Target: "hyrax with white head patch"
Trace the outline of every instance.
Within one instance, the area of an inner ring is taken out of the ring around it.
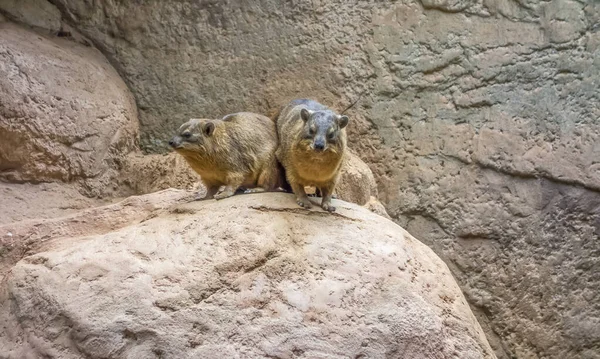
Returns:
[[[227,115],[221,120],[205,119],[191,119],[182,125],[169,143],[174,150],[185,158],[189,164],[200,176],[207,189],[206,199],[212,198],[221,199],[232,196],[241,186],[252,192],[272,191],[286,185],[282,169],[277,160],[275,154],[278,143],[275,123],[267,117],[258,114],[243,112]],[[224,185],[224,191],[217,193],[219,188]]]
[[[348,117],[336,113],[325,106],[315,101],[306,99],[299,99],[291,102],[281,111],[277,119],[277,128],[280,144],[277,150],[277,157],[285,169],[288,182],[296,196],[298,204],[305,208],[311,208],[311,203],[305,191],[303,186],[314,186],[318,188],[322,195],[321,207],[327,211],[335,211],[335,207],[331,203],[331,198],[337,183],[346,148],[346,135],[345,128],[348,123]]]

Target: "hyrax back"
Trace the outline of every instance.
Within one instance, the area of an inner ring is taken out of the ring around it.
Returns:
[[[278,143],[275,123],[267,117],[257,114],[244,112],[228,115],[219,120],[209,119],[191,119],[182,125],[169,143],[174,150],[182,155],[190,165],[200,176],[207,189],[206,198],[222,199],[233,195],[238,188],[243,187],[253,192],[272,191],[284,185],[285,181],[282,170],[276,158],[275,153]],[[222,185],[227,187],[220,193],[216,193]]]
[[[310,208],[311,204],[304,190],[304,186],[315,186],[320,190],[323,197],[321,207],[328,211],[334,211],[335,207],[331,206],[331,198],[338,179],[346,148],[346,135],[345,128],[348,123],[348,117],[336,113],[316,101],[305,99],[299,99],[291,102],[281,111],[277,119],[277,129],[280,143],[277,152],[277,157],[285,169],[286,176],[300,206]]]

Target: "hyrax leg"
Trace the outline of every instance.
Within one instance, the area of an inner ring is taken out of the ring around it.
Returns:
[[[313,206],[309,199],[304,189],[304,186],[299,185],[297,182],[291,182],[290,184],[294,193],[296,197],[297,204],[304,208],[309,209]]]
[[[220,185],[203,181],[203,183],[205,186],[207,191],[206,194],[203,199],[212,199],[214,196],[218,191],[220,187]],[[198,200],[202,198],[197,197]]]
[[[314,196],[317,197],[321,197],[323,196],[321,192],[321,189],[318,187],[317,186]],[[334,192],[331,196],[332,199],[338,199],[337,195]]]
[[[336,209],[331,203],[332,196],[335,186],[335,182],[333,182],[329,184],[320,188],[322,193],[322,201],[321,206],[325,211],[332,212],[336,210]]]
[[[233,196],[238,188],[241,186],[244,180],[244,176],[236,174],[229,174],[226,179],[226,185],[223,191],[219,193],[214,195],[214,199],[218,200]]]
[[[277,161],[274,155],[268,163],[264,166],[257,179],[256,187],[248,190],[246,193],[256,193],[268,191],[272,191],[277,189],[279,177],[280,175]]]

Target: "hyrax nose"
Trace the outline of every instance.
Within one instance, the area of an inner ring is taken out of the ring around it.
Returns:
[[[168,142],[170,146],[174,146],[174,144],[175,144],[173,140],[171,140]]]
[[[325,146],[326,145],[322,142],[315,142],[314,146],[315,150],[320,151],[324,150]]]

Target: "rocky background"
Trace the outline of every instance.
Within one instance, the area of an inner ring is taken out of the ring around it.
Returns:
[[[40,158],[38,162],[25,155],[15,159],[8,158],[21,130],[18,126],[23,121],[2,121],[0,148],[1,176],[5,181],[30,181],[37,178],[81,183],[85,195],[105,196],[119,192],[124,186],[137,193],[155,188],[142,173],[155,172],[156,161],[142,162],[136,146],[167,163],[176,160],[161,155],[171,134],[181,122],[192,116],[215,117],[242,110],[273,114],[281,104],[295,97],[313,97],[339,110],[361,98],[351,111],[350,146],[374,172],[379,196],[391,217],[415,236],[427,242],[448,264],[480,321],[498,358],[600,358],[600,38],[600,3],[596,1],[542,0],[302,1],[246,1],[102,2],[87,0],[1,1],[0,5],[4,20],[28,24],[54,44],[45,50],[33,32],[24,33],[5,21],[1,24],[0,70],[13,75],[11,83],[1,82],[3,119],[29,118],[52,112],[52,106],[65,106],[57,96],[49,97],[47,84],[32,83],[28,66],[40,52],[58,51],[44,66],[57,66],[65,72],[65,83],[81,53],[89,53],[82,72],[90,75],[67,108],[84,108],[93,121],[73,137],[59,135],[71,119],[59,119],[51,136],[65,138],[60,149],[45,148],[44,140],[24,139]],[[121,76],[97,109],[84,105],[86,91],[95,92],[86,81],[98,81]],[[21,108],[7,105],[5,99],[20,93],[20,85],[40,94]],[[102,120],[118,122],[109,132],[94,136],[93,123]],[[109,151],[99,158],[93,144],[108,137]],[[189,183],[167,171],[165,186]],[[124,130],[139,137],[139,143],[119,139]],[[65,58],[65,48],[77,46],[76,55]],[[27,51],[34,52],[30,60],[14,55]],[[13,48],[31,40],[32,48]],[[54,164],[40,170],[35,163]],[[130,89],[133,99],[121,92]]]

